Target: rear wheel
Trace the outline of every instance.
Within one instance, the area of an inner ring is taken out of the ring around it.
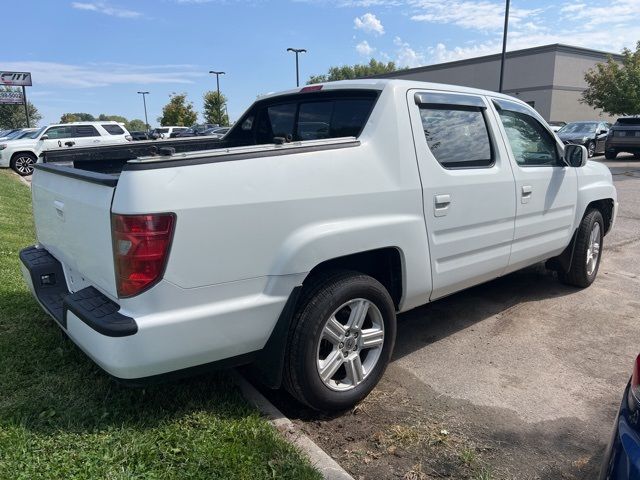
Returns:
[[[613,160],[616,158],[617,154],[617,152],[615,151],[609,151],[605,150],[605,154],[604,155],[607,160]]]
[[[595,155],[596,146],[595,142],[591,141],[587,144],[588,157],[591,158]]]
[[[17,173],[22,176],[27,176],[32,174],[34,169],[35,164],[37,159],[33,154],[26,152],[21,152],[14,155],[10,163],[10,167]]]
[[[390,359],[395,341],[396,323],[394,304],[385,287],[372,277],[355,272],[340,271],[326,276],[308,288],[294,317],[285,360],[284,382],[288,391],[300,401],[317,410],[339,410],[350,408],[369,394],[379,381]]]
[[[565,283],[584,288],[589,286],[595,280],[599,267],[603,245],[604,227],[604,223],[602,215],[599,210],[591,209],[584,216],[578,229],[576,241],[572,258],[571,266],[569,270],[560,272],[560,278]]]

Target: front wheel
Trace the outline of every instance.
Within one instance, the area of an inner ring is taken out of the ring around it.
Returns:
[[[368,395],[381,378],[391,357],[395,341],[396,321],[394,304],[386,288],[372,277],[355,272],[342,271],[326,276],[306,290],[293,321],[285,361],[284,379],[287,390],[300,401],[317,410],[342,410],[351,407]]]
[[[615,151],[605,150],[605,154],[604,155],[606,160],[614,160],[617,156],[617,152]]]
[[[25,176],[32,175],[34,170],[34,166],[36,162],[37,158],[33,154],[26,152],[15,154],[11,160],[10,167],[17,173],[21,176]]]
[[[584,288],[590,286],[596,278],[600,263],[603,244],[604,231],[604,223],[602,215],[599,210],[591,209],[585,215],[582,220],[577,232],[577,236],[570,268],[568,271],[560,272],[560,277],[563,282],[572,285]]]
[[[592,158],[595,154],[596,146],[595,142],[591,141],[587,144],[588,158]]]

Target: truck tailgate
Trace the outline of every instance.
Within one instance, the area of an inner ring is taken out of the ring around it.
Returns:
[[[38,165],[34,173],[32,183],[33,210],[38,242],[63,264],[69,290],[75,292],[90,285],[99,289],[113,298],[117,297],[112,249],[111,224],[110,212],[117,176],[82,171],[60,166]]]

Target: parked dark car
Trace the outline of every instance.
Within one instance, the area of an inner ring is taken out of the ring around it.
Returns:
[[[605,141],[610,128],[610,124],[606,122],[592,121],[580,121],[576,122],[570,122],[556,132],[559,138],[566,144],[573,144],[584,145],[588,151],[589,159],[596,154],[604,153],[605,149]]]
[[[566,122],[562,121],[551,121],[547,124],[551,127],[552,131],[556,132],[566,125]]]
[[[605,145],[605,157],[608,159],[615,159],[619,152],[633,153],[635,158],[640,158],[640,117],[622,117],[617,119],[616,123],[612,126],[607,137]]]
[[[148,133],[149,132],[139,131],[131,131],[130,134],[132,138],[132,140],[137,141],[144,140],[148,140],[151,138]]]
[[[600,475],[600,480],[640,480],[640,354],[634,362],[633,374],[626,388],[614,426],[614,431],[606,452]]]

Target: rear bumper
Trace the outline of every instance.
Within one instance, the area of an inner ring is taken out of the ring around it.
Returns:
[[[600,480],[636,480],[640,479],[640,433],[637,426],[633,425],[630,420],[631,413],[627,403],[627,399],[629,388],[627,384],[619,412],[615,421],[613,435],[607,448],[603,462],[600,476]]]
[[[291,292],[287,287],[264,290],[269,281],[235,282],[223,286],[184,290],[162,282],[136,300],[140,306],[136,313],[132,313],[132,298],[118,305],[91,286],[71,294],[68,290],[62,265],[45,248],[29,247],[20,253],[23,276],[33,295],[76,345],[110,375],[134,383],[143,383],[165,377],[180,376],[185,372],[203,367],[228,366],[249,361],[252,354],[264,348]]]

